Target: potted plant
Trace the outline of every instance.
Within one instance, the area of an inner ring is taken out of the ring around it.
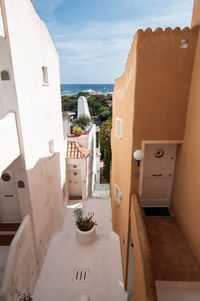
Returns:
[[[77,241],[81,244],[86,244],[91,243],[95,240],[96,234],[96,230],[95,226],[98,224],[96,222],[92,220],[92,216],[86,215],[84,217],[84,212],[82,208],[76,208],[75,210],[74,208],[75,223],[77,227],[76,230],[76,235]]]
[[[91,118],[88,116],[83,114],[79,116],[79,118],[73,120],[74,124],[77,124],[79,126],[84,130],[87,126],[89,126],[91,122]]]
[[[73,126],[72,131],[75,137],[76,136],[81,136],[81,135],[83,131],[81,127],[77,126]]]
[[[30,293],[23,292],[19,290],[16,290],[16,295],[17,293],[18,299],[20,301],[32,301],[33,299]]]

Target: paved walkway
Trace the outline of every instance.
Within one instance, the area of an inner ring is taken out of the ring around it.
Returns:
[[[78,205],[74,200],[68,208],[62,231],[53,237],[48,251],[45,260],[40,277],[36,285],[33,297],[34,301],[80,301],[82,295],[86,294],[90,296],[90,301],[123,301],[127,300],[127,295],[123,288],[120,251],[119,238],[112,230],[111,216],[110,199],[91,199],[83,204],[85,212],[94,213],[94,219],[98,224],[96,241],[89,245],[81,245],[76,241],[75,234],[75,229],[73,213],[73,208]],[[77,271],[80,275],[81,271],[85,275],[83,279],[76,280]]]

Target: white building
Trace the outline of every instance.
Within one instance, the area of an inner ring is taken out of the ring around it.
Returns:
[[[19,222],[21,225],[11,245],[6,266],[1,268],[2,274],[2,285],[0,293],[0,300],[16,301],[15,289],[32,290],[37,279],[52,235],[61,227],[65,211],[65,146],[63,140],[62,118],[60,97],[59,60],[56,50],[46,27],[37,14],[30,0],[0,0],[1,7],[0,14],[0,49],[1,53],[0,68],[0,174],[0,222],[9,223]]]
[[[87,100],[84,96],[80,96],[78,99],[78,112],[77,116],[79,119],[80,115],[85,115],[89,117],[90,118],[91,118],[88,106]]]
[[[65,111],[62,113],[63,121],[63,130],[64,140],[68,141],[67,140],[68,135],[72,132],[71,131],[73,117],[75,114],[75,112]]]
[[[67,186],[67,190],[69,193],[69,199],[75,198],[79,198],[85,201],[93,194],[95,184],[97,183],[99,172],[99,165],[97,165],[98,158],[100,154],[96,152],[96,127],[94,123],[90,127],[89,133],[86,135],[82,135],[78,137],[70,137],[68,140],[68,144],[66,156],[66,160],[68,173],[68,177],[66,179]]]
[[[69,137],[68,142],[66,157],[66,167],[68,171],[68,176],[66,179],[67,186],[67,190],[69,193],[69,199],[75,198],[79,198],[86,202],[89,196],[92,196],[95,186],[95,184],[99,184],[100,180],[100,153],[96,149],[96,126],[97,125],[93,124],[87,127],[87,135],[83,134],[78,137]],[[90,115],[87,100],[83,95],[78,98],[78,118],[81,115],[85,115],[91,118]]]

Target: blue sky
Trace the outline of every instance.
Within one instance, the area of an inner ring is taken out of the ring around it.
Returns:
[[[61,83],[75,84],[86,83],[92,84],[114,83],[114,80],[123,73],[126,61],[135,32],[140,28],[144,29],[150,27],[154,29],[157,27],[174,27],[179,26],[183,28],[190,25],[192,14],[193,0],[90,0],[33,0],[35,6],[40,17],[45,21],[54,42],[60,58],[60,69]]]

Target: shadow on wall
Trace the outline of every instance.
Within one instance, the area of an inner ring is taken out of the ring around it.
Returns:
[[[33,168],[27,171],[27,176],[29,187],[30,198],[31,202],[32,214],[26,216],[23,221],[12,243],[9,255],[9,260],[6,267],[7,274],[5,273],[3,282],[6,298],[2,296],[2,292],[1,290],[0,300],[13,301],[17,301],[16,289],[33,292],[34,287],[38,278],[51,238],[55,233],[61,229],[65,213],[65,203],[63,190],[66,188],[61,186],[60,159],[60,153],[54,153],[51,157],[47,157],[39,159]],[[16,178],[17,176],[17,168],[16,170]]]
[[[30,196],[32,208],[33,223],[34,227],[36,248],[37,252],[37,260],[42,263],[48,247],[49,242],[53,234],[61,228],[64,217],[65,211],[65,200],[63,200],[65,194],[64,187],[61,182],[60,159],[60,153],[55,153],[49,157],[39,159],[33,168],[27,171],[28,178],[30,191]]]
[[[21,222],[24,216],[31,213],[31,209],[29,192],[26,172],[21,154],[1,173],[0,184],[0,222],[10,223]]]

